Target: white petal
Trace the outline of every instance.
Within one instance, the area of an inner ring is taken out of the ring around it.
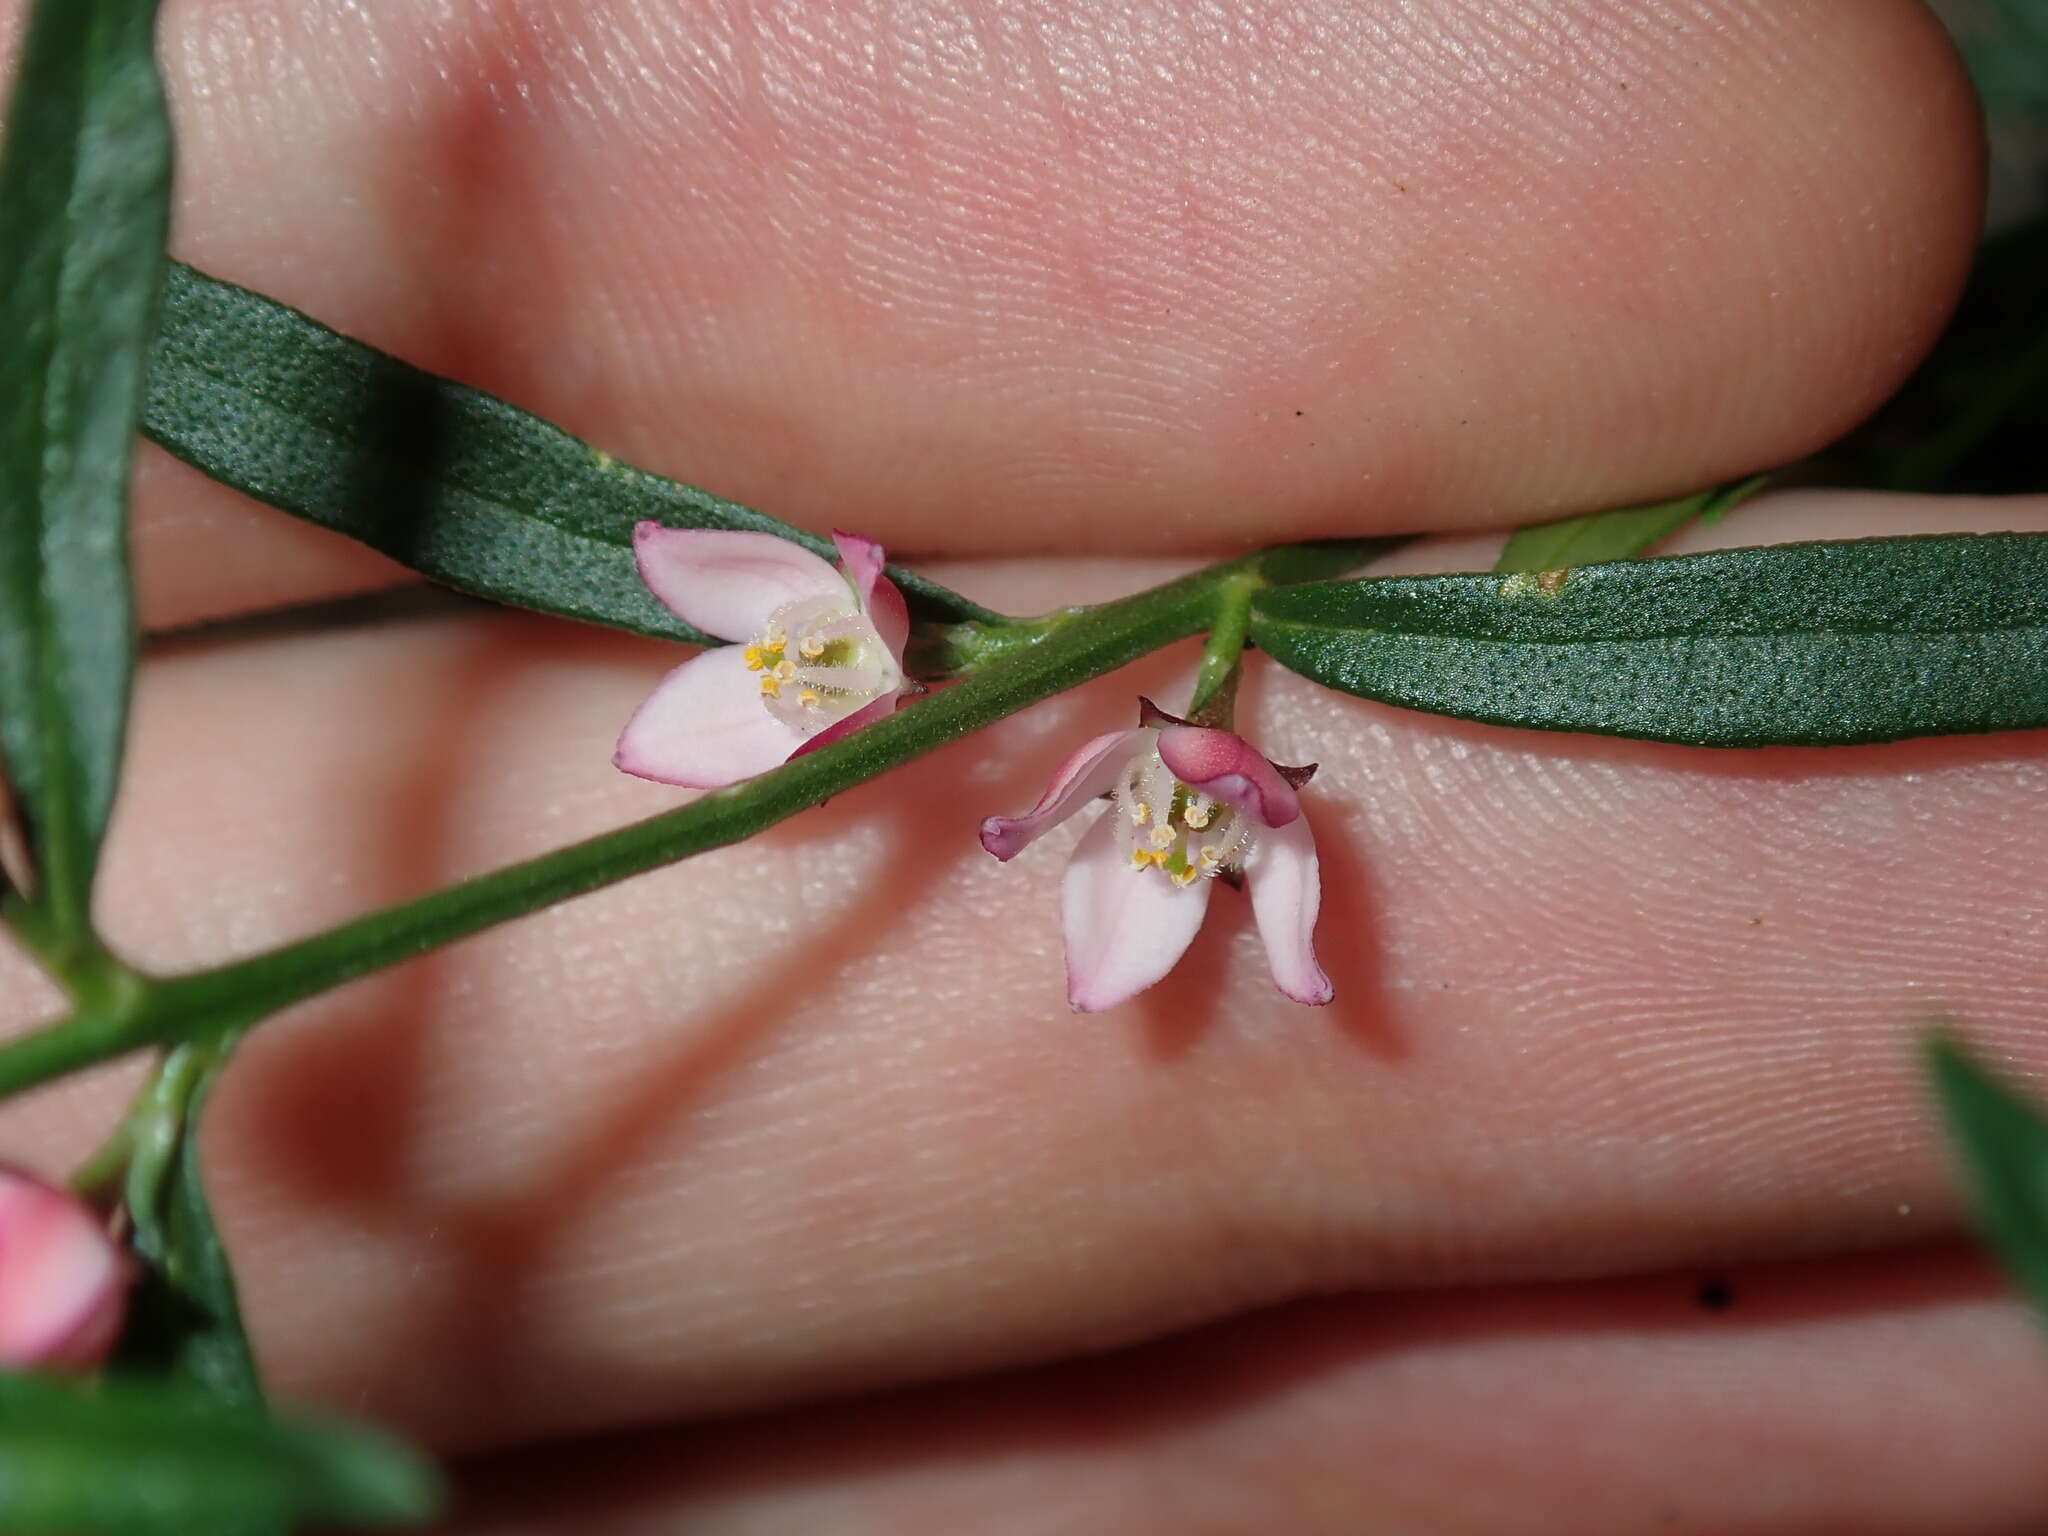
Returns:
[[[771,715],[761,702],[759,674],[746,668],[744,652],[734,646],[705,652],[669,672],[629,721],[618,742],[613,762],[623,771],[662,782],[698,788],[719,788],[781,765],[802,741],[802,735]]]
[[[855,604],[848,583],[829,562],[801,546],[773,535],[740,531],[666,528],[649,521],[635,526],[634,549],[640,576],[658,600],[695,628],[727,641],[748,641],[758,636],[775,610],[798,599],[825,597],[843,599],[850,610]]]
[[[1080,1012],[1096,1012],[1118,1005],[1161,979],[1184,954],[1201,925],[1213,881],[1201,880],[1179,887],[1157,870],[1133,870],[1119,847],[1112,814],[1095,821],[1076,847],[1062,883],[1062,921],[1065,938],[1070,1005]]]
[[[1255,919],[1275,982],[1292,1000],[1315,1007],[1330,1002],[1334,990],[1318,963],[1313,949],[1313,932],[1320,906],[1319,863],[1306,817],[1300,816],[1280,828],[1260,828],[1243,865]]]

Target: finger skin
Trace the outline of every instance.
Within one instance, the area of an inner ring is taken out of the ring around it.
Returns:
[[[1930,341],[1955,294],[1976,234],[1981,192],[1979,126],[1964,76],[1936,22],[1908,0],[1552,0],[1505,9],[1464,0],[962,5],[955,0],[836,0],[830,4],[368,0],[173,0],[162,29],[181,148],[176,253],[420,364],[497,392],[617,454],[813,528],[854,527],[905,553],[1185,551],[1334,533],[1492,526],[1674,493],[1800,456],[1876,405]],[[271,601],[375,580],[380,566],[306,564],[302,533],[195,481],[164,479],[139,511],[184,532],[146,541],[152,624],[262,601],[245,573],[274,570]]]
[[[1479,728],[1368,706],[1261,669],[1243,723],[1276,760],[1322,764],[1308,795],[1327,886],[1319,943],[1338,998],[1305,1011],[1272,989],[1243,903],[1221,892],[1195,950],[1169,980],[1124,1009],[1082,1020],[1063,1008],[1055,895],[1068,832],[1000,865],[975,845],[982,815],[1024,803],[1071,745],[1129,719],[1135,695],[1182,697],[1193,662],[1185,649],[1028,712],[756,839],[526,920],[308,1005],[252,1036],[211,1111],[210,1153],[262,1354],[281,1389],[397,1421],[445,1445],[476,1446],[736,1409],[1064,1356],[1331,1289],[1543,1279],[1886,1245],[1952,1229],[1955,1205],[1917,1077],[1917,1033],[1938,1010],[2020,1068],[2044,1066],[2038,944],[2048,871],[2012,829],[2041,819],[2048,782],[2038,734],[1824,752],[1723,753]],[[102,915],[124,953],[168,969],[236,955],[676,804],[680,796],[609,769],[614,733],[676,652],[530,618],[477,618],[169,651],[144,668],[129,777],[111,840]],[[9,1107],[0,1153],[59,1168],[112,1117],[109,1082]],[[2048,526],[2041,504],[1891,503],[1924,525]],[[969,584],[1000,605],[1087,594],[1084,572],[1013,593],[995,569]],[[1759,502],[1720,535],[1797,537],[1800,521]],[[54,1007],[15,964],[0,992],[11,1012]]]
[[[1583,1285],[1346,1299],[1295,1306],[1088,1362],[792,1414],[492,1460],[468,1468],[455,1536],[770,1536],[822,1530],[841,1536],[1240,1536],[1428,1532],[1432,1536],[1631,1536],[1655,1530],[1723,1536],[2016,1536],[2048,1525],[2048,1357],[2035,1322],[1969,1259],[1924,1252],[1894,1258]]]

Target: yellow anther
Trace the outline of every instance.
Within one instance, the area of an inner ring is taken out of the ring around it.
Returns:
[[[1130,808],[1130,814],[1133,824],[1137,826],[1147,825],[1151,817],[1151,808],[1145,801],[1135,801]]]
[[[809,709],[818,707],[820,700],[820,696],[816,691],[809,689],[804,689],[799,695],[798,701],[801,707]]]
[[[1170,877],[1176,885],[1183,887],[1190,885],[1198,876],[1199,872],[1195,867],[1190,865],[1176,871],[1168,871]]]
[[[1154,864],[1163,864],[1165,858],[1162,854],[1139,847],[1131,852],[1131,867],[1136,870],[1143,870]]]
[[[1212,807],[1207,803],[1200,801],[1191,801],[1183,809],[1183,820],[1188,827],[1199,830],[1207,827],[1212,819]]]
[[[826,648],[825,642],[816,635],[805,636],[799,647],[800,652],[805,658],[815,660],[823,655]]]
[[[793,680],[796,675],[796,669],[793,663],[784,660],[777,663],[774,668],[774,675],[780,680],[785,682]]]
[[[1166,849],[1172,847],[1178,835],[1169,825],[1161,825],[1153,828],[1148,838],[1155,849]]]
[[[757,644],[747,646],[743,654],[745,664],[749,670],[758,671],[764,670],[766,665],[764,658],[762,647]]]
[[[1221,857],[1217,849],[1213,847],[1204,847],[1199,854],[1199,863],[1204,870],[1212,870],[1220,864]]]
[[[786,635],[779,626],[771,625],[764,630],[759,643],[768,650],[780,650],[786,645]]]
[[[782,679],[771,673],[760,678],[760,688],[763,696],[772,698],[778,696],[782,685]]]

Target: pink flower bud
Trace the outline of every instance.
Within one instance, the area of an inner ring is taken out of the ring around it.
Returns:
[[[23,1171],[0,1166],[0,1368],[84,1371],[96,1367],[114,1344],[122,1320],[128,1276],[127,1260],[96,1213],[64,1192]]]

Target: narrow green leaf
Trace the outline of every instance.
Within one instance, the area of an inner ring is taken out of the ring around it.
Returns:
[[[126,552],[126,484],[147,352],[162,278],[169,178],[169,131],[152,54],[153,0],[43,0],[30,14],[0,154],[0,743],[37,866],[31,915],[40,950],[60,964],[87,942],[94,865],[116,785],[133,655],[133,610]]]
[[[1951,1039],[1937,1034],[1928,1045],[1928,1063],[1950,1135],[1960,1153],[1983,1232],[2038,1309],[2048,1316],[2048,1119],[2041,1110],[1993,1076]]]
[[[2004,534],[1801,544],[1602,564],[1557,573],[1389,578],[1274,589],[1255,597],[1251,634],[1282,665],[1328,686],[1384,702],[1497,724],[1596,733],[1714,746],[1830,745],[2048,725],[2048,536]]]
[[[1710,524],[1763,486],[1766,476],[1753,476],[1700,492],[1651,505],[1584,514],[1519,530],[1510,537],[1493,569],[1498,573],[1549,571],[1636,557],[1696,518]]]
[[[711,494],[626,465],[565,432],[490,395],[419,370],[336,332],[277,302],[174,263],[150,374],[143,429],[157,443],[209,475],[284,511],[355,538],[436,581],[496,601],[675,640],[717,644],[661,607],[639,582],[630,551],[636,522],[774,533],[832,558],[831,542]],[[999,616],[909,571],[890,567],[916,616],[937,622],[996,621]]]
[[[198,1129],[203,1107],[232,1044],[175,1046],[159,1066],[130,1117],[132,1144],[124,1197],[130,1220],[130,1245],[143,1266],[117,1356],[120,1366],[148,1375],[172,1375],[190,1382],[222,1402],[251,1405],[262,1402],[260,1383],[242,1321],[233,1271],[210,1213],[199,1162]]]
[[[404,1446],[363,1428],[304,1417],[271,1417],[255,1409],[221,1404],[188,1385],[113,1378],[93,1384],[0,1374],[0,1528],[13,1536],[180,1536],[278,1529],[314,1522],[350,1528],[406,1526],[430,1519],[441,1502],[439,1480],[432,1468]]]

